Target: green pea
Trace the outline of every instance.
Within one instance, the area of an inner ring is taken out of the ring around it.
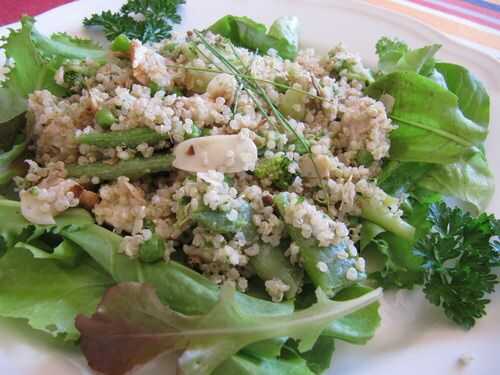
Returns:
[[[131,46],[131,41],[126,35],[122,34],[120,35],[114,39],[111,45],[111,50],[115,52],[125,52],[125,53],[129,51]]]
[[[164,240],[154,233],[151,238],[147,240],[142,243],[139,249],[139,258],[142,262],[149,263],[153,263],[158,261],[162,259],[164,255],[165,251],[165,244]]]
[[[102,108],[97,112],[95,117],[97,124],[105,128],[109,128],[110,126],[116,122],[116,118],[110,110],[106,108]]]

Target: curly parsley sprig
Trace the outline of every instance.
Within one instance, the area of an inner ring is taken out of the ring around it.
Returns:
[[[452,320],[467,329],[474,327],[475,321],[486,314],[485,307],[490,301],[486,298],[487,294],[492,293],[499,280],[497,275],[492,272],[492,268],[500,266],[500,221],[493,216],[484,213],[477,217],[473,217],[459,208],[451,208],[442,203],[431,206],[429,217],[432,227],[428,235],[418,242],[414,248],[415,254],[423,258],[424,280],[424,292],[428,300],[435,305],[443,307],[446,315]]]
[[[138,39],[144,42],[156,42],[169,37],[172,29],[172,25],[180,23],[181,18],[178,12],[178,7],[186,2],[184,0],[130,0],[122,6],[118,12],[105,11],[99,14],[94,14],[89,18],[85,18],[83,22],[85,26],[94,26],[101,27],[109,40],[112,40],[122,34],[126,35],[129,39]]]

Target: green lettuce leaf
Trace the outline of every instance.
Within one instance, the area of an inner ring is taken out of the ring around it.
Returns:
[[[490,98],[483,84],[470,72],[465,68],[459,65],[448,63],[436,63],[436,70],[442,75],[448,89],[455,94],[458,98],[459,107],[465,116],[475,122],[487,128],[490,120]]]
[[[297,56],[299,43],[298,36],[298,19],[295,17],[282,17],[276,20],[271,26],[268,31],[265,25],[258,23],[247,17],[241,17],[229,15],[223,17],[207,29],[228,38],[234,44],[264,54],[270,49],[275,49],[281,57],[292,60]]]
[[[413,72],[397,72],[383,76],[367,88],[367,94],[378,99],[384,94],[388,94],[394,98],[395,102],[390,114],[391,118],[399,127],[391,132],[391,159],[395,160],[447,164],[459,161],[463,157],[467,157],[482,144],[487,135],[487,127],[482,124],[476,123],[464,116],[460,109],[457,96],[430,79]]]
[[[234,289],[223,286],[218,303],[206,314],[201,316],[184,316],[161,304],[152,287],[145,284],[125,283],[109,289],[94,315],[90,318],[80,315],[75,322],[81,334],[81,348],[93,369],[106,374],[119,374],[124,373],[136,365],[143,364],[162,353],[174,350],[184,351],[179,360],[179,367],[184,374],[208,375],[226,360],[248,344],[276,337],[288,336],[300,341],[298,348],[302,352],[310,350],[325,327],[333,321],[372,303],[381,297],[381,290],[375,290],[358,298],[343,302],[329,300],[321,290],[317,290],[317,303],[307,309],[292,313],[275,316],[249,314],[240,308]]]
[[[14,163],[17,159],[23,155],[26,150],[27,144],[26,140],[22,136],[18,136],[15,141],[11,149],[7,151],[0,154],[0,186],[2,186],[10,183],[11,179],[15,176],[20,174],[21,172]]]
[[[403,42],[398,40],[394,40],[384,37],[379,40],[376,45],[376,50],[379,57],[378,68],[381,74],[389,74],[395,72],[409,71],[426,75],[432,71],[435,63],[434,56],[442,46],[435,44],[412,50]]]
[[[21,248],[8,249],[6,254],[0,258],[0,316],[8,318],[18,318],[27,319],[29,325],[35,329],[43,331],[53,336],[63,336],[65,340],[76,340],[80,336],[74,325],[75,318],[79,314],[88,314],[94,311],[105,290],[114,284],[112,279],[93,262],[89,259],[84,260],[76,268],[66,268],[57,261],[48,259],[35,259],[29,251]]]
[[[406,193],[412,190],[426,173],[434,167],[434,165],[428,163],[414,162],[403,162],[395,160],[388,160],[384,165],[381,172],[377,178],[377,185],[381,188],[388,194],[394,196],[400,196],[401,193]]]
[[[462,158],[459,162],[446,165],[436,165],[420,180],[419,185],[429,190],[437,192],[447,196],[451,196],[471,205],[471,210],[478,213],[486,209],[494,194],[494,177],[489,167],[483,151],[477,151],[472,156]],[[455,64],[445,63],[437,63],[436,69],[447,88],[457,96],[460,109],[466,117],[487,129],[490,119],[490,98],[482,83],[463,67]]]
[[[249,356],[244,354],[240,354],[232,357],[226,361],[213,372],[212,375],[226,375],[230,374],[247,375],[313,375],[314,373],[310,371],[306,363],[306,361],[297,356],[293,358],[279,359]]]
[[[495,183],[494,176],[489,167],[485,157],[484,153],[479,151],[474,154],[470,157],[460,162],[442,166],[440,165],[433,168],[419,181],[419,185],[431,191],[437,192],[446,196],[450,196],[472,205],[470,208],[473,212],[479,213],[483,211],[487,208],[493,197],[495,188]]]
[[[56,234],[66,241],[84,251],[98,263],[117,282],[137,281],[146,282],[155,287],[161,301],[180,313],[191,315],[206,314],[217,302],[220,291],[218,287],[202,275],[174,261],[146,264],[137,259],[133,259],[119,252],[122,237],[102,227],[95,225],[90,214],[82,209],[71,209],[56,217],[56,225],[48,226],[31,224],[22,216],[19,202],[0,199],[0,220],[3,224],[0,228],[0,254],[7,249],[28,244],[33,247],[29,249],[39,255],[38,251],[46,251],[39,242],[45,233]],[[248,313],[273,316],[290,313],[294,310],[292,304],[278,304],[256,298],[237,292],[236,297],[241,309]],[[260,355],[279,352],[284,340],[278,337],[265,343],[260,343],[247,351]],[[48,251],[43,257],[55,258],[60,262],[62,254]]]
[[[297,345],[294,341],[290,341],[284,348],[284,356],[287,358],[295,358],[304,360],[307,367],[310,370],[315,374],[322,374],[330,367],[334,351],[335,351],[335,344],[334,339],[335,338],[321,335],[318,339],[311,350],[301,353],[297,350]]]
[[[370,340],[374,335],[381,322],[381,318],[378,311],[380,304],[376,302],[363,308],[340,319],[333,321],[322,333],[322,335],[345,341],[350,343],[359,345],[364,344]],[[335,296],[335,300],[340,301],[345,301],[359,297],[372,291],[372,289],[364,286],[356,285],[342,290]]]
[[[9,35],[4,38],[1,48],[5,50],[5,55],[14,62],[13,68],[9,71],[6,81],[0,89],[0,126],[17,117],[26,111],[27,105],[25,98],[35,90],[47,89],[55,95],[62,96],[67,94],[66,89],[58,85],[55,81],[54,76],[58,68],[67,60],[83,60],[90,58],[97,62],[105,62],[107,52],[91,41],[72,37],[66,34],[60,33],[47,37],[39,33],[34,26],[35,22],[33,18],[24,15],[21,19],[21,28],[17,30],[10,30]]]
[[[15,248],[22,248],[30,251],[35,259],[50,259],[59,261],[60,263],[69,267],[75,267],[78,263],[82,254],[82,250],[75,244],[68,240],[64,240],[53,249],[42,241],[32,241],[31,244],[22,242],[18,242],[15,246]]]

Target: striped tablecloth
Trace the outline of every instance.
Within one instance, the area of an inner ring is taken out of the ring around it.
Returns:
[[[487,1],[483,0],[365,0],[376,6],[408,15],[415,18],[444,33],[463,42],[484,50],[500,59],[500,0],[491,0]]]
[[[375,0],[364,0],[376,6],[408,15],[415,18],[453,37],[482,49],[500,58],[500,0]],[[72,1],[70,0],[3,0],[0,9],[0,25],[4,25],[18,20],[21,14],[35,15],[57,6]]]

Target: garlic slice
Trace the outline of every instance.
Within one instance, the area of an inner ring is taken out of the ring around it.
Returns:
[[[175,159],[173,163],[173,167],[190,172],[206,172],[210,170],[214,170],[225,173],[234,173],[251,170],[254,170],[258,157],[257,152],[257,147],[251,139],[243,134],[237,135],[219,135],[200,137],[187,140],[177,145],[174,151]]]

